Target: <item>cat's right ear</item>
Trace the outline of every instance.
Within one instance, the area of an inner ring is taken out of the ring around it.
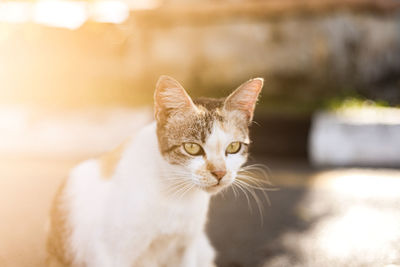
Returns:
[[[176,80],[171,77],[162,74],[157,83],[155,92],[154,97],[154,104],[155,118],[157,121],[161,121],[165,119],[172,114],[183,112],[187,112],[194,111],[197,109],[192,100],[183,87]]]

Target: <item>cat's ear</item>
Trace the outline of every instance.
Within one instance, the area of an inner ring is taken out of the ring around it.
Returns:
[[[232,111],[237,110],[241,112],[245,115],[249,122],[252,120],[256,103],[260,92],[263,86],[263,78],[256,78],[248,81],[244,83],[240,86],[232,93],[226,98],[224,105],[224,109],[228,111]]]
[[[157,121],[159,121],[169,116],[169,115],[181,112],[189,112],[194,111],[197,109],[192,100],[183,87],[176,80],[171,77],[162,74],[157,83],[155,92],[154,97],[154,105],[155,117]]]

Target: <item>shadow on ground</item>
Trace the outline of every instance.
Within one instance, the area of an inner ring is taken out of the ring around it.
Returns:
[[[256,202],[252,199],[248,202],[243,193],[236,197],[231,191],[223,196],[218,196],[213,199],[210,214],[210,219],[208,227],[209,232],[212,242],[218,251],[218,258],[217,262],[219,267],[237,267],[258,266],[268,258],[274,257],[278,255],[286,253],[285,249],[280,245],[279,240],[287,231],[305,231],[311,226],[310,222],[304,222],[297,213],[297,206],[307,192],[306,188],[282,188],[278,191],[274,191],[267,193],[270,199],[271,205],[264,199],[263,203],[263,216],[259,213]],[[257,194],[260,199],[263,199],[263,195],[259,191]]]

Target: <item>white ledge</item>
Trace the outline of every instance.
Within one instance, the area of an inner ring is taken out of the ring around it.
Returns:
[[[400,166],[400,110],[393,108],[356,108],[352,109],[346,109],[336,112],[319,112],[315,114],[313,118],[309,141],[309,153],[311,161],[314,165],[319,166],[329,165],[338,166],[358,165],[365,166]]]

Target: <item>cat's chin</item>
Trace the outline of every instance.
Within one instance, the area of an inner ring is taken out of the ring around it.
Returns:
[[[209,186],[205,187],[201,187],[201,191],[202,190],[208,193],[213,195],[218,193],[225,188],[226,188],[226,185],[216,184],[218,185]]]

